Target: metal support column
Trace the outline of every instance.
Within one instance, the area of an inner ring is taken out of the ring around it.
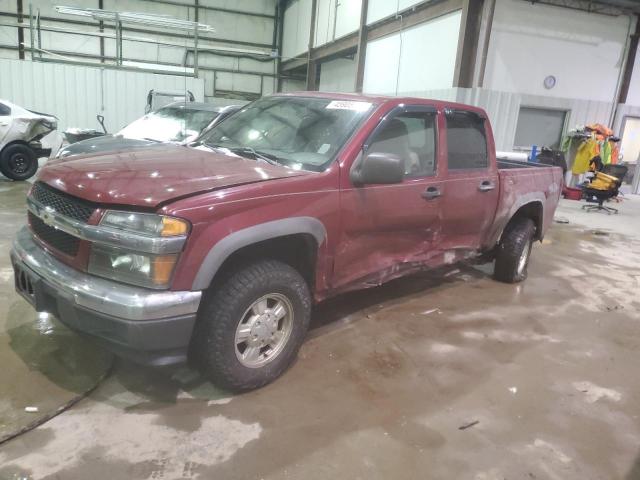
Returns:
[[[284,3],[282,0],[278,0],[276,4],[276,15],[277,23],[276,25],[277,29],[274,49],[277,53],[275,70],[276,76],[276,80],[275,91],[279,93],[282,89],[281,69],[282,61],[282,50],[284,18]]]
[[[194,40],[194,75],[197,79],[198,75],[198,46],[199,24],[198,26],[199,18],[199,4],[198,0],[195,0],[195,17]]]
[[[355,88],[355,92],[361,93],[363,86],[365,63],[366,57],[367,35],[367,25],[366,23],[368,7],[368,0],[362,0],[361,5],[361,12],[360,17],[358,41],[356,57],[356,69]]]
[[[307,67],[306,90],[318,90],[318,84],[317,79],[318,73],[318,65],[316,61],[312,59],[312,55],[315,37],[315,30],[317,10],[317,0],[312,0],[312,6],[310,30],[308,46]]]
[[[618,103],[622,104],[626,103],[634,67],[640,36],[640,15],[636,17],[636,24],[634,33],[630,36],[630,40],[623,77],[618,99]]]
[[[100,59],[101,63],[105,63],[105,41],[103,36],[101,36],[99,41],[100,45]],[[100,33],[104,33],[104,23],[101,19],[99,22],[99,29]],[[104,8],[103,1],[105,0],[98,0],[98,8],[102,10]]]
[[[120,20],[118,15],[116,15],[115,27],[116,29],[116,64],[120,67],[122,64],[123,55],[122,34],[122,23]]]
[[[17,28],[18,40],[18,49],[19,59],[24,60],[25,58],[24,32],[24,28],[21,26],[23,22],[24,17],[23,12],[23,0],[17,0],[17,21],[20,26]]]
[[[33,9],[32,4],[29,4],[29,13],[30,35],[30,40],[31,60],[34,61],[35,59],[34,45],[35,33],[34,28],[33,13]]]
[[[460,31],[459,35],[458,46],[454,75],[454,87],[472,87],[475,67],[477,50],[481,27],[481,19],[484,0],[464,0],[463,5]]]

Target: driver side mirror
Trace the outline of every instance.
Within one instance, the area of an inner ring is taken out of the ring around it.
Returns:
[[[405,172],[403,160],[398,156],[393,154],[387,153],[374,152],[369,154],[363,153],[360,158],[356,161],[350,173],[350,178],[354,185],[377,184],[391,184],[403,182]]]

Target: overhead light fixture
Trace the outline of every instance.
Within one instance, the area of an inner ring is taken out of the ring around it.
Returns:
[[[68,6],[56,6],[55,9],[58,13],[92,18],[99,21],[129,23],[140,24],[178,30],[183,30],[203,32],[213,32],[216,30],[212,26],[196,22],[174,18],[168,15],[128,12],[121,12],[90,8],[83,8]]]

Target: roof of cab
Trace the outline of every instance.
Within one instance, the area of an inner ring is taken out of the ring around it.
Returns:
[[[350,101],[360,101],[369,102],[378,105],[386,103],[403,104],[413,104],[432,105],[439,109],[443,109],[448,108],[475,112],[483,116],[487,116],[485,111],[480,107],[454,102],[432,99],[416,97],[399,97],[368,94],[345,93],[331,92],[303,91],[298,92],[282,93],[274,94],[278,96],[307,97],[325,98],[330,99]]]

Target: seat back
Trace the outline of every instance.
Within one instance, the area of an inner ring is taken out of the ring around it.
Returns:
[[[604,173],[615,177],[622,183],[628,171],[628,167],[625,165],[612,164],[604,165],[603,172]]]

